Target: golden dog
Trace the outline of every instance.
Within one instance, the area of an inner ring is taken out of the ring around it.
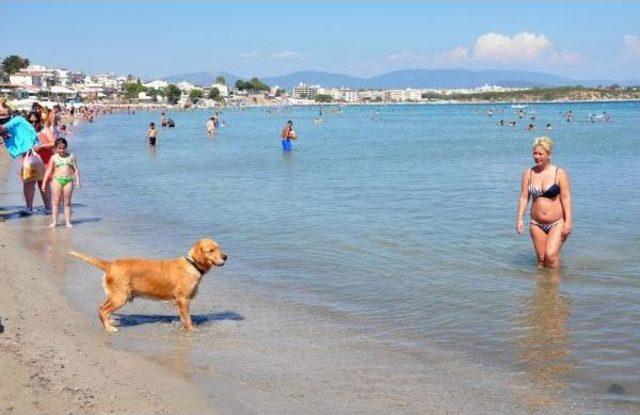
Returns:
[[[194,244],[187,256],[169,260],[159,260],[132,258],[120,259],[110,262],[71,251],[70,254],[83,260],[105,271],[103,278],[103,286],[107,297],[99,309],[99,317],[106,331],[111,332],[119,331],[112,324],[109,318],[111,313],[119,309],[127,302],[136,297],[143,297],[160,300],[175,300],[179,311],[181,321],[185,330],[191,330],[193,327],[189,310],[190,302],[196,294],[202,276],[214,266],[223,266],[227,258],[215,241],[208,239],[201,239]]]

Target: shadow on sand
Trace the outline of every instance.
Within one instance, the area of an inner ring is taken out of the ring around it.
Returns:
[[[45,212],[44,207],[40,206],[33,209],[32,213],[26,213],[24,205],[16,205],[12,206],[0,206],[0,221],[14,220],[19,219],[27,218],[33,216],[48,216],[49,214]],[[101,218],[90,218],[78,221],[74,220],[74,223],[89,222],[93,222],[101,220]],[[73,203],[71,208],[75,209],[79,207],[86,207],[86,205]],[[60,216],[63,216],[63,208],[61,205],[60,210]]]
[[[113,317],[120,327],[130,327],[144,324],[165,323],[173,323],[181,321],[178,315],[150,315],[132,314],[128,315],[113,313]],[[227,320],[240,321],[244,320],[244,317],[232,311],[222,311],[224,312],[196,315],[192,315],[192,322],[196,327],[211,321],[220,321]]]

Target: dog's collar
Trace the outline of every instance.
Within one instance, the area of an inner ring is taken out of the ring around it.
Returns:
[[[204,275],[206,271],[203,270],[199,267],[198,266],[193,259],[188,256],[184,256],[185,260],[191,264],[200,274],[200,276]]]

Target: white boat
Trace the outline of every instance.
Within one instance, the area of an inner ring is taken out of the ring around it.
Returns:
[[[515,109],[524,109],[528,107],[528,105],[520,104],[515,104],[510,106],[512,107],[510,108]]]

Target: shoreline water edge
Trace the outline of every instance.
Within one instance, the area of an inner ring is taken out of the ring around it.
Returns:
[[[29,238],[23,234],[31,232],[29,224],[12,224],[12,209],[3,202],[3,214],[8,214],[6,221],[0,227],[0,318],[0,414],[22,414],[102,413],[138,414],[216,413],[204,395],[192,386],[187,379],[134,353],[116,350],[109,346],[109,338],[90,327],[90,316],[83,315],[71,307],[62,290],[66,257],[52,247],[44,245],[27,247]],[[0,187],[6,200],[9,193],[6,188],[7,176],[12,173],[11,162],[5,156],[0,161]]]
[[[0,414],[54,414],[71,413],[94,414],[196,414],[305,413],[309,414],[338,413],[424,413],[431,414],[454,413],[464,414],[483,413],[538,413],[561,414],[606,413],[607,408],[576,400],[562,398],[555,403],[553,392],[541,394],[518,373],[495,373],[491,367],[456,361],[461,357],[427,353],[431,374],[418,373],[424,366],[414,365],[409,353],[397,360],[398,355],[374,343],[364,359],[372,363],[372,372],[393,364],[406,366],[406,388],[388,391],[370,402],[354,399],[352,407],[340,407],[341,403],[360,393],[364,396],[375,393],[374,388],[348,391],[333,402],[329,400],[317,401],[319,395],[299,396],[276,396],[225,378],[203,382],[196,372],[182,371],[147,354],[122,348],[117,337],[101,332],[95,314],[86,315],[69,296],[69,276],[73,271],[67,250],[74,245],[68,229],[49,230],[40,225],[42,217],[24,218],[19,215],[22,195],[11,176],[15,167],[7,157],[0,157],[0,212],[7,220],[0,224],[0,320]],[[287,322],[260,316],[262,309],[246,301],[243,312],[253,330],[261,323],[277,321],[275,329],[285,331]],[[311,331],[325,335],[324,328],[330,325],[321,318]],[[188,339],[191,335],[177,330],[166,335]],[[341,339],[336,337],[336,359],[340,362]],[[392,400],[393,396],[413,396],[413,401]],[[262,374],[266,379],[282,376],[276,369],[272,373]],[[500,104],[493,102],[461,102],[460,104]],[[356,337],[355,344],[369,340],[366,336]],[[419,388],[411,389],[411,383],[420,378]],[[95,247],[82,245],[82,249],[93,252]],[[215,385],[214,389],[205,389],[201,384]],[[349,362],[345,361],[343,370],[349,371]],[[88,123],[80,128],[92,128]],[[223,298],[214,301],[224,304]]]

